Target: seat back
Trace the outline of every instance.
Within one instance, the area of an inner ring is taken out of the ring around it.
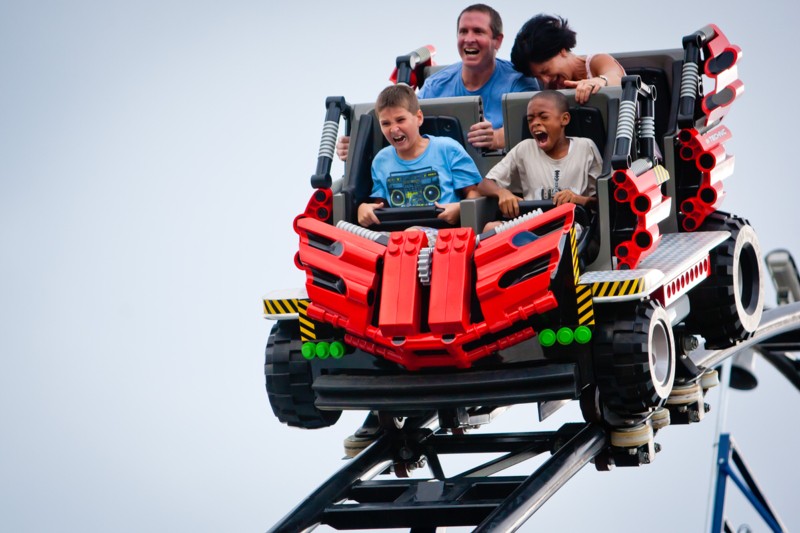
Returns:
[[[683,51],[679,49],[642,52],[633,52],[612,54],[625,69],[627,74],[640,76],[643,82],[656,88],[655,113],[655,124],[656,140],[663,153],[665,146],[665,136],[674,134],[677,128],[677,108],[681,71],[683,60]]]

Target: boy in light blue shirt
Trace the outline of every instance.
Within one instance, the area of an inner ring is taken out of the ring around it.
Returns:
[[[366,227],[379,222],[374,209],[385,207],[427,206],[434,205],[444,210],[437,217],[453,225],[458,225],[460,217],[460,199],[480,197],[476,186],[481,180],[481,176],[474,162],[461,145],[453,139],[419,134],[419,129],[424,120],[417,97],[412,89],[405,85],[392,85],[383,90],[378,97],[375,107],[382,133],[390,145],[378,152],[373,161],[371,169],[373,181],[371,200],[361,204],[358,209],[358,223]]]

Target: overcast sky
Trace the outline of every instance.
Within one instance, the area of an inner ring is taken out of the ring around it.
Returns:
[[[425,44],[436,45],[438,63],[455,62],[455,18],[466,3],[411,0],[387,5],[370,2],[153,1],[115,2],[7,1],[0,3],[0,250],[0,530],[33,532],[264,531],[342,465],[342,439],[356,428],[363,415],[347,412],[335,427],[313,432],[284,427],[272,415],[264,389],[263,352],[271,325],[260,316],[260,297],[269,290],[301,285],[303,276],[292,264],[297,238],[290,225],[310,196],[326,96],[343,94],[351,103],[372,101],[387,81],[396,56]],[[800,81],[796,66],[798,11],[790,2],[736,0],[722,4],[687,2],[561,2],[557,7],[578,33],[577,53],[679,48],[682,36],[714,22],[744,51],[739,72],[747,90],[726,119],[735,137],[726,147],[737,157],[724,208],[750,219],[765,251],[787,247],[798,259],[796,153],[791,115]],[[712,414],[700,425],[670,427],[658,436],[664,450],[650,466],[602,473],[586,467],[527,523],[523,531],[703,531],[706,518],[718,393],[710,393]],[[799,393],[760,360],[758,390],[730,394],[727,423],[761,485],[789,529],[800,529],[800,507],[796,503]],[[507,59],[517,29],[546,3],[493,2],[504,18],[506,38],[499,56]],[[537,425],[533,406],[519,406],[500,418],[496,428],[537,431],[579,417],[570,407],[548,425]],[[750,523],[756,532],[766,530],[730,486],[729,513],[734,524]],[[769,305],[775,296],[767,280]]]

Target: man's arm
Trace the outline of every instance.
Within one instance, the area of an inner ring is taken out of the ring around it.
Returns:
[[[337,155],[342,161],[346,161],[348,155],[349,149],[349,143],[350,139],[349,136],[342,136],[338,138],[336,145],[336,151]]]

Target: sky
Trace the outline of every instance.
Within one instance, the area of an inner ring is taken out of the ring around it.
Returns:
[[[271,324],[262,318],[260,297],[269,290],[300,286],[304,280],[292,262],[297,240],[290,223],[309,198],[327,96],[344,95],[350,103],[370,102],[386,84],[396,56],[426,44],[436,45],[438,64],[456,62],[455,19],[466,3],[407,1],[387,9],[372,2],[153,1],[3,1],[0,10],[0,410],[0,530],[22,532],[265,531],[342,465],[342,440],[360,424],[362,413],[347,413],[331,428],[309,432],[284,426],[272,415],[264,388],[263,353]],[[790,217],[796,210],[795,151],[788,114],[800,74],[790,61],[800,50],[796,37],[800,14],[789,2],[736,0],[715,6],[688,2],[627,3],[623,10],[608,2],[562,2],[557,9],[578,33],[577,53],[678,49],[683,36],[714,22],[744,51],[739,72],[746,89],[725,121],[735,136],[725,147],[738,158],[723,208],[751,220],[764,252],[786,247],[800,260],[800,240]],[[732,433],[756,478],[789,529],[800,529],[800,511],[795,495],[800,467],[794,458],[800,437],[794,415],[800,395],[763,360],[758,362],[759,388],[749,392],[731,391],[726,403],[712,390],[707,399],[713,410],[701,424],[669,427],[657,436],[664,449],[650,466],[600,473],[587,466],[530,519],[521,531],[703,531],[706,519],[715,427],[727,404],[723,427]],[[491,430],[537,431],[580,418],[572,405],[540,425],[533,406],[516,406],[490,426]],[[517,28],[545,5],[507,1],[492,2],[504,18],[506,39],[498,55],[507,59]],[[734,526],[748,522],[755,532],[766,529],[729,484],[728,512]],[[774,304],[774,292],[766,279],[767,305]]]

